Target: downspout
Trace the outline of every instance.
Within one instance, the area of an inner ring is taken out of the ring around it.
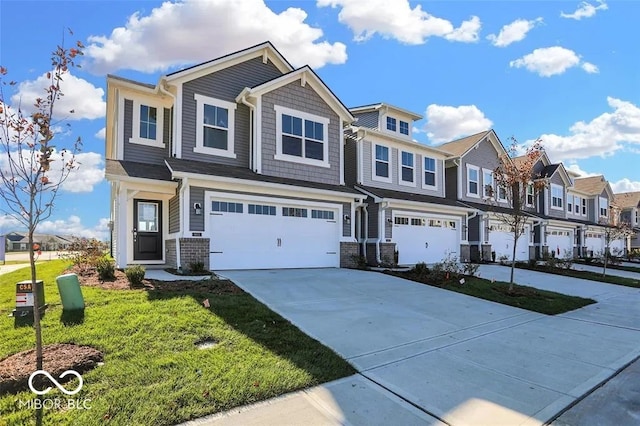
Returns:
[[[381,242],[384,237],[385,233],[385,228],[384,211],[389,207],[389,202],[385,202],[379,210],[378,215],[379,226],[378,227],[378,236],[376,242],[376,260],[379,266],[382,262],[381,255],[381,245],[380,247]]]
[[[181,237],[184,237],[184,229],[183,229],[186,225],[186,215],[189,211],[188,206],[184,207],[186,203],[185,196],[186,190],[188,187],[188,178],[183,178],[181,182],[179,193],[179,197],[181,204],[181,209],[182,225],[177,237],[176,246],[176,264],[177,269],[181,270],[181,254],[180,241]]]
[[[254,105],[247,101],[246,97],[246,93],[243,91],[242,95],[240,99],[240,102],[249,108],[250,112],[250,120],[249,124],[250,138],[250,149],[251,155],[249,159],[250,161],[249,168],[255,171],[254,169],[255,159],[256,153],[254,153],[254,141],[255,137],[254,132],[255,108]]]
[[[165,85],[167,80],[161,79],[158,87],[161,93],[168,96],[172,99],[172,104],[174,112],[178,110],[175,108],[176,104],[176,97],[164,87],[164,83]],[[173,157],[176,157],[176,135],[173,134],[174,130],[174,118],[172,113],[172,118],[170,122],[171,146],[171,153]]]
[[[368,235],[368,218],[367,205],[365,202],[361,202],[355,206],[357,212],[359,211],[362,216],[363,214],[364,222],[364,227],[361,219],[356,222],[357,227],[359,232],[356,232],[356,241],[361,240],[362,250],[363,256],[366,260],[366,242]],[[363,237],[363,227],[364,229],[364,235]]]

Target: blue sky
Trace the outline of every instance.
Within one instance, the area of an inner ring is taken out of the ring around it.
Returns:
[[[640,177],[637,166],[640,155],[640,28],[637,24],[640,1],[455,1],[359,0],[275,1],[252,0],[220,1],[21,1],[3,0],[0,4],[0,64],[9,69],[11,79],[21,82],[12,100],[33,98],[41,76],[47,71],[49,52],[59,43],[66,27],[75,32],[65,36],[68,44],[80,39],[87,47],[82,68],[67,76],[63,109],[74,109],[71,135],[58,135],[60,141],[69,141],[80,135],[84,142],[81,170],[67,184],[50,221],[41,226],[41,232],[56,232],[105,238],[110,193],[104,175],[105,75],[111,73],[154,84],[162,74],[269,40],[296,66],[309,64],[348,107],[384,101],[426,116],[414,128],[414,138],[425,144],[439,144],[492,127],[506,144],[511,135],[524,142],[541,137],[552,161],[564,161],[571,169],[586,174],[604,174],[616,191],[640,190]],[[0,216],[0,233],[14,226],[8,218]]]

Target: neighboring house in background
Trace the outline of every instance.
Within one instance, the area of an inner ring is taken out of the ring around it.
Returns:
[[[399,264],[431,263],[440,261],[448,254],[464,261],[469,261],[467,233],[467,217],[473,210],[445,197],[444,163],[450,154],[436,148],[413,141],[412,132],[413,122],[422,118],[420,115],[385,103],[379,103],[350,109],[356,120],[346,133],[345,148],[345,181],[366,195],[366,202],[358,206],[356,212],[356,235],[361,247],[360,253],[372,264],[393,263],[395,255]]]
[[[33,238],[34,244],[39,244],[41,251],[49,251],[66,250],[72,242],[72,237],[68,236],[45,234],[34,234]],[[29,251],[28,238],[28,234],[25,232],[9,232],[6,236],[7,251]]]
[[[499,214],[512,212],[504,189],[496,187],[493,171],[499,166],[502,157],[508,155],[494,130],[488,130],[436,147],[451,154],[446,163],[445,174],[447,199],[455,200],[474,210],[468,221],[468,238],[470,246],[469,257],[472,261],[491,260],[494,253],[497,259],[504,256],[511,259],[513,251],[514,235],[510,228],[500,221]],[[534,225],[534,216],[525,223],[523,234],[519,238],[516,245],[516,260],[528,260],[533,254],[533,242],[531,231]]]
[[[111,76],[107,79],[106,176],[111,184],[112,249],[117,265],[121,267],[131,264],[157,264],[187,268],[201,262],[208,269],[315,267],[351,266],[358,252],[355,234],[355,208],[365,196],[344,183],[344,127],[354,121],[352,114],[308,66],[295,69],[268,42],[161,77],[155,86]]]
[[[620,221],[627,224],[633,232],[628,241],[627,250],[640,250],[640,191],[633,192],[619,193],[614,194],[614,201],[615,205],[619,210],[619,217]]]

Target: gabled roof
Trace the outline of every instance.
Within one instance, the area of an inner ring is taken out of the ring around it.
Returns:
[[[551,163],[548,156],[544,150],[540,150],[541,154],[537,161],[541,161],[544,167],[551,165]],[[513,157],[512,160],[516,165],[517,166],[521,165],[523,162],[527,160],[527,154],[516,157]],[[565,171],[566,173],[566,168]]]
[[[448,158],[452,156],[449,152],[442,150],[438,147],[436,147],[422,143],[406,138],[400,137],[388,132],[377,130],[379,129],[365,127],[361,127],[355,124],[347,130],[356,131],[358,135],[373,135],[382,138],[420,150],[432,153],[436,153]],[[345,136],[357,141],[359,137],[350,136],[348,132],[345,132]]]
[[[150,89],[155,90],[156,86],[157,85],[146,83],[140,82],[112,74],[107,74],[107,81],[118,81],[127,85],[139,86],[142,88]]]
[[[606,188],[610,196],[613,195],[611,190],[607,181],[603,175],[594,176],[574,179],[574,188],[588,195],[600,195]]]
[[[386,109],[410,116],[414,120],[419,120],[425,118],[422,115],[387,103],[381,102],[379,103],[372,104],[349,108],[350,111],[354,114],[362,113],[366,112],[382,110]]]
[[[457,140],[439,145],[437,148],[450,153],[457,157],[462,156],[478,143],[487,135],[493,130],[487,130]]]
[[[292,82],[300,80],[302,85],[310,84],[322,99],[333,108],[336,113],[349,123],[353,122],[355,119],[351,114],[349,110],[333,92],[309,66],[304,66],[253,87],[246,87],[242,91],[236,98],[236,102],[241,102],[242,98],[246,96],[259,96],[263,94],[274,90]]]
[[[619,193],[614,194],[614,202],[616,206],[622,209],[629,208],[637,208],[640,204],[640,191],[633,192]]]
[[[541,177],[545,178],[549,178],[557,171],[560,166],[560,164],[551,164],[544,167],[541,172]]]
[[[284,58],[271,42],[267,41],[257,45],[219,57],[215,59],[191,66],[187,68],[167,74],[165,78],[169,82],[180,80],[189,80],[214,71],[220,69],[242,62],[252,57],[257,57],[262,56],[264,61],[271,59],[273,64],[284,73],[294,70],[292,65]]]

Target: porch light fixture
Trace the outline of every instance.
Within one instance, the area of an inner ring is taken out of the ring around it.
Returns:
[[[200,203],[194,203],[193,206],[195,215],[201,215],[202,213],[202,208]]]
[[[351,221],[351,219],[349,215],[344,215],[344,222],[346,223],[350,223]]]

